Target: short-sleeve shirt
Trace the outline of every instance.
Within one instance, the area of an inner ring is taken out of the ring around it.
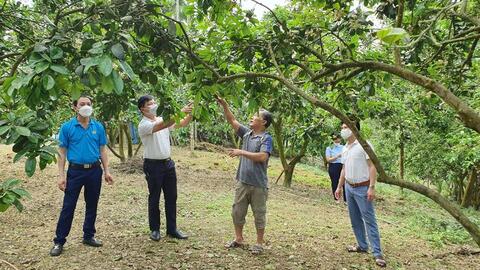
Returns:
[[[87,128],[83,128],[78,120],[75,116],[61,126],[59,134],[59,146],[67,149],[67,159],[70,163],[83,164],[91,164],[97,161],[101,158],[100,147],[107,145],[107,140],[105,130],[102,124],[91,118]]]
[[[252,185],[257,187],[268,188],[268,179],[267,175],[268,159],[263,162],[255,162],[243,156],[241,156],[236,178],[239,181],[248,185]],[[272,137],[268,133],[254,134],[252,130],[241,124],[236,134],[242,139],[242,150],[256,153],[265,152],[270,156],[273,149],[273,142]]]
[[[345,179],[352,183],[356,183],[363,182],[369,180],[369,170],[367,160],[370,158],[363,148],[357,140],[350,145],[348,143],[344,148],[342,155],[342,162],[344,165],[345,175]],[[368,142],[367,142],[372,149],[374,147]]]
[[[170,158],[171,154],[170,135],[170,128],[165,128],[153,133],[153,127],[157,121],[163,121],[163,117],[157,117],[156,120],[152,120],[146,117],[143,117],[139,124],[138,128],[138,132],[143,145],[144,145],[144,153],[143,157],[149,159],[165,159]]]
[[[340,144],[340,145],[337,146],[337,145],[330,146],[326,148],[326,154],[325,152],[326,157],[331,158],[337,155],[342,153],[343,151],[344,146]],[[342,161],[341,157],[329,162],[330,163],[342,163]]]

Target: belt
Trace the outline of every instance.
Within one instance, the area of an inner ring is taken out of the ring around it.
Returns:
[[[100,161],[96,161],[96,162],[89,164],[83,164],[69,163],[69,168],[76,169],[83,169],[85,170],[94,168],[99,167],[100,167],[101,162]]]
[[[171,158],[161,159],[152,159],[144,158],[144,162],[157,163],[165,163],[171,161]]]
[[[346,181],[350,186],[354,188],[364,186],[369,186],[370,184],[370,180],[368,180],[361,182],[356,183],[348,181],[347,179]]]

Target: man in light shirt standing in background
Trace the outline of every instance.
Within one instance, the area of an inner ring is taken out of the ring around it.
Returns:
[[[380,236],[376,219],[373,201],[375,197],[375,188],[377,172],[375,167],[363,148],[357,140],[355,136],[345,123],[342,124],[341,136],[347,141],[342,156],[343,167],[335,194],[338,200],[342,195],[342,190],[345,182],[348,209],[353,231],[357,241],[357,245],[347,247],[347,252],[353,252],[364,253],[368,252],[367,233],[375,260],[376,264],[381,267],[385,267],[386,263],[383,257],[380,242]],[[356,122],[357,129],[360,130],[360,123]]]
[[[184,127],[188,125],[192,118],[192,104],[186,106],[181,110],[188,115],[176,125],[174,120],[164,121],[162,117],[157,117],[156,113],[158,106],[153,97],[148,95],[139,98],[137,106],[143,115],[143,119],[139,123],[138,130],[141,140],[144,146],[144,162],[143,169],[147,179],[149,193],[148,202],[148,211],[150,232],[150,240],[159,241],[161,237],[160,232],[160,217],[159,202],[162,189],[164,193],[166,224],[166,234],[174,238],[187,240],[188,236],[177,230],[176,217],[177,183],[175,164],[171,159],[170,130],[174,128]]]

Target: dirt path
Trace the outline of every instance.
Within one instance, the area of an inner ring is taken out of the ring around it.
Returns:
[[[11,208],[0,216],[0,258],[13,264],[19,269],[220,269],[375,269],[373,262],[369,255],[352,255],[345,252],[343,247],[354,242],[345,206],[331,203],[329,191],[313,191],[303,186],[290,190],[272,184],[268,204],[267,251],[262,256],[253,256],[246,250],[225,250],[222,245],[233,237],[230,211],[233,195],[233,179],[237,161],[216,153],[198,152],[193,158],[187,150],[176,148],[174,152],[179,180],[178,227],[191,236],[186,242],[163,238],[159,243],[148,240],[147,201],[147,186],[137,162],[113,169],[116,182],[114,186],[103,185],[97,221],[97,237],[105,242],[102,248],[87,247],[81,244],[84,209],[83,198],[79,200],[72,230],[63,254],[58,258],[48,256],[63,197],[56,185],[56,168],[52,166],[28,180],[24,185],[32,194],[33,199],[25,202],[26,209],[22,214]],[[382,243],[390,269],[480,269],[480,255],[469,256],[451,255],[436,259],[436,255],[452,251],[459,247],[449,247],[432,251],[430,246],[423,240],[401,236],[402,227],[388,222],[380,221]],[[0,146],[0,180],[9,177],[26,178],[23,172],[23,162],[12,164],[13,155],[6,146]],[[252,215],[248,214],[245,235],[248,243],[253,243],[255,236]],[[388,211],[389,201],[378,202],[377,213],[381,220],[383,211]],[[13,269],[8,266],[0,261],[0,269]]]

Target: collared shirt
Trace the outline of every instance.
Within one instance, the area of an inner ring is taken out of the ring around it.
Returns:
[[[326,154],[325,152],[326,157],[331,158],[337,155],[342,153],[343,151],[344,146],[340,144],[338,146],[336,145],[330,146],[326,148]],[[330,163],[342,163],[342,161],[341,157],[329,162]]]
[[[173,126],[169,128],[165,128],[154,133],[153,132],[153,127],[157,121],[163,121],[163,117],[156,117],[155,121],[150,119],[146,117],[143,117],[139,124],[138,128],[138,132],[143,145],[144,145],[144,153],[143,157],[150,159],[165,159],[170,158],[171,154],[170,137],[170,129],[173,129]]]
[[[75,117],[66,122],[61,126],[59,134],[59,146],[67,149],[67,159],[70,163],[83,164],[92,164],[100,159],[100,147],[107,145],[107,140],[105,130],[102,124],[94,119],[90,119],[88,126],[85,130],[82,126],[76,117]]]
[[[267,175],[268,159],[264,162],[255,162],[241,155],[236,179],[246,184],[258,187],[268,188],[268,179]],[[273,147],[272,137],[268,133],[254,134],[252,130],[241,124],[236,134],[243,139],[242,150],[258,153],[261,152],[265,152],[271,154]]]
[[[355,183],[363,182],[369,180],[369,170],[367,161],[369,157],[363,148],[356,139],[352,144],[345,145],[344,150],[342,154],[342,163],[344,164],[345,176],[345,180]],[[367,142],[370,146],[373,150],[373,146],[368,142]]]

